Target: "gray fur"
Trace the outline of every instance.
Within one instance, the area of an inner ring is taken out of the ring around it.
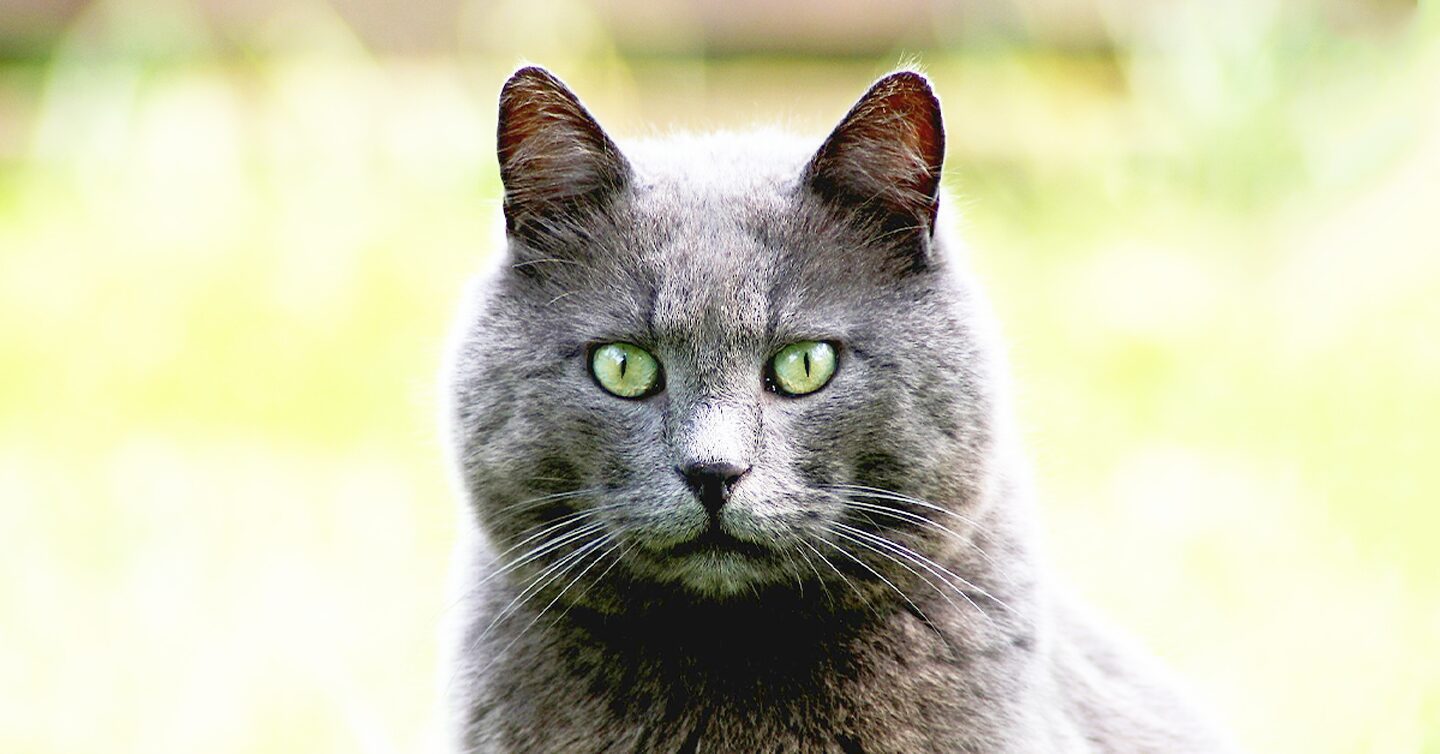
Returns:
[[[837,752],[1216,752],[1226,750],[1137,652],[1103,632],[1047,586],[1034,551],[1025,474],[1010,427],[991,319],[954,241],[933,214],[943,143],[934,96],[918,73],[892,74],[851,112],[901,125],[840,129],[824,144],[769,132],[675,138],[615,146],[559,81],[537,69],[522,69],[502,100],[502,172],[507,184],[508,245],[500,263],[477,286],[452,359],[452,434],[467,504],[458,582],[463,594],[451,679],[459,749],[465,752]],[[720,526],[754,552],[672,552],[707,527],[707,514],[675,469],[692,460],[753,464],[720,514]],[[616,340],[638,344],[663,364],[665,388],[653,397],[630,401],[607,394],[588,375],[587,347]],[[841,363],[829,386],[793,399],[767,391],[762,377],[770,355],[800,339],[839,342]],[[935,132],[906,131],[910,118],[933,117]]]

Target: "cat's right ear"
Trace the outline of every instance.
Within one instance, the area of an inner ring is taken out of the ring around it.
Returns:
[[[500,175],[504,188],[504,211],[507,233],[524,238],[544,234],[546,229],[570,216],[604,202],[628,182],[631,170],[618,148],[572,92],[560,80],[541,67],[520,68],[508,79],[501,91],[497,135]]]
[[[893,73],[877,81],[858,101],[822,145],[805,170],[806,185],[830,203],[860,217],[878,222],[882,236],[898,242],[923,240],[933,233],[938,205],[941,170],[944,154],[944,132],[939,103],[927,79],[921,73],[906,70]],[[923,248],[917,250],[916,262],[924,262]]]

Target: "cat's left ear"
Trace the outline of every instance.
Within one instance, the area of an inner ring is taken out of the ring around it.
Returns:
[[[806,166],[805,183],[828,202],[877,222],[884,233],[893,238],[927,238],[934,230],[944,149],[944,137],[940,105],[926,78],[918,72],[902,71],[881,78],[860,98]]]
[[[504,211],[508,233],[523,236],[542,233],[557,220],[602,203],[626,184],[632,171],[618,148],[571,90],[544,68],[532,66],[515,71],[501,90],[497,136],[497,150],[504,193]]]

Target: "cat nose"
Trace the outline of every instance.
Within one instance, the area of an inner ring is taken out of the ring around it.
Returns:
[[[728,462],[695,462],[676,468],[706,510],[714,516],[729,499],[732,489],[745,474],[749,472],[751,467]]]

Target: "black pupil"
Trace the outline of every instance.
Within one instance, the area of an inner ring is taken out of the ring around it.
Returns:
[[[805,372],[807,377],[810,376],[811,370],[811,364],[810,353],[807,349],[802,355]]]
[[[619,352],[619,375],[622,380],[625,376],[628,362],[628,356],[622,351]]]

